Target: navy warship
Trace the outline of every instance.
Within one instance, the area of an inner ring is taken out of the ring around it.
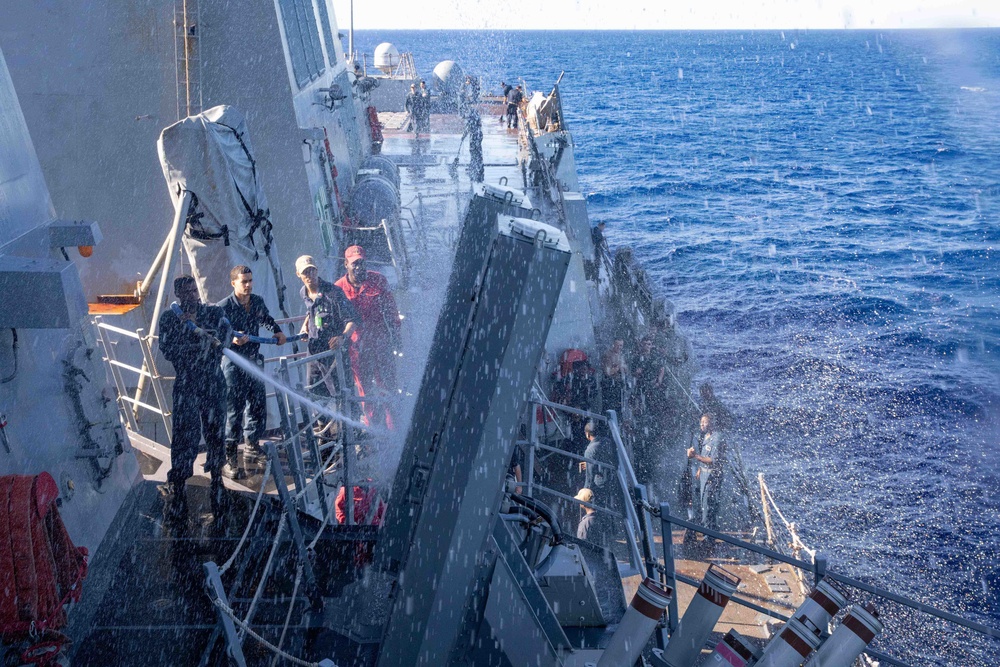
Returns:
[[[4,664],[167,665],[767,665],[971,664],[985,653],[949,652],[919,638],[932,627],[988,653],[1000,631],[845,575],[802,542],[762,479],[749,480],[736,447],[730,454],[725,518],[717,523],[684,511],[678,489],[699,415],[715,412],[691,391],[695,359],[672,315],[626,247],[612,252],[591,229],[557,81],[512,103],[449,60],[435,66],[424,119],[407,110],[407,91],[420,80],[413,58],[387,43],[368,56],[344,47],[328,0],[288,0],[240,7],[187,1],[112,8],[61,2],[5,8],[0,35],[0,458],[0,534],[0,634]],[[172,299],[172,278],[190,273],[207,304],[227,296],[231,266],[251,266],[257,292],[289,332],[303,321],[291,269],[297,255],[314,256],[324,277],[340,276],[348,246],[361,246],[396,293],[404,331],[394,350],[400,387],[384,396],[361,396],[339,357],[333,398],[312,395],[303,370],[312,356],[294,344],[266,347],[260,379],[268,385],[268,429],[262,453],[239,451],[246,478],[226,480],[230,500],[224,512],[212,505],[202,453],[186,490],[191,503],[181,522],[167,521],[160,487],[170,466],[172,369],[160,354],[157,324]],[[646,340],[665,356],[661,403],[635,405],[636,380],[604,363],[600,351]],[[391,429],[362,418],[364,401],[389,404],[397,418]],[[588,422],[605,444],[601,457],[586,456]],[[586,538],[575,528],[586,516],[605,527]],[[598,497],[582,483],[600,475],[608,481]],[[649,432],[671,447],[649,456]]]

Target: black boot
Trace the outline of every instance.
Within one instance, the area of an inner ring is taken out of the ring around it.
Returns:
[[[267,454],[260,444],[258,440],[251,440],[246,443],[245,456],[248,461],[253,461],[256,465],[260,465],[267,460]]]
[[[213,474],[211,479],[210,488],[210,500],[212,513],[217,521],[221,520],[227,511],[229,506],[228,501],[228,494],[219,475]]]
[[[170,524],[177,525],[185,523],[188,517],[188,507],[185,483],[169,482],[159,487],[164,497],[164,521]]]

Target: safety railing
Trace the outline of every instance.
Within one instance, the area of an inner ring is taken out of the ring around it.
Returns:
[[[591,508],[596,512],[620,520],[624,526],[626,546],[632,573],[649,575],[655,571],[655,562],[653,556],[653,537],[647,519],[635,509],[648,501],[645,486],[638,482],[619,428],[617,414],[612,410],[605,415],[549,401],[536,383],[530,399],[530,421],[527,460],[526,494],[530,497],[537,492],[580,506]],[[540,452],[612,471],[619,496],[612,504],[618,507],[607,507],[590,502],[583,501],[542,484],[535,480],[535,470]],[[618,461],[617,465],[579,455],[541,441],[535,412],[540,408],[553,420],[559,430],[563,440],[569,439],[570,434],[563,431],[557,413],[577,415],[606,425]]]
[[[297,354],[275,358],[276,372],[264,375],[278,403],[283,439],[264,443],[267,463],[247,525],[234,551],[221,567],[211,561],[204,565],[208,592],[216,611],[229,654],[236,665],[247,665],[242,643],[248,636],[273,655],[272,665],[279,661],[311,667],[333,667],[331,661],[310,662],[292,655],[282,648],[296,603],[302,600],[298,590],[303,586],[305,598],[314,610],[321,609],[323,603],[313,565],[316,545],[327,528],[336,521],[330,495],[343,485],[345,492],[345,520],[348,525],[355,524],[353,478],[354,427],[361,426],[347,416],[359,402],[352,379],[345,373],[343,350],[339,348],[315,355]],[[260,579],[244,612],[238,615],[222,582],[222,575],[237,561],[248,540],[269,481],[273,481],[282,513]],[[253,630],[252,623],[267,582],[273,571],[276,553],[285,539],[290,539],[297,564],[296,575],[280,637],[275,644]],[[318,403],[325,398],[311,394],[301,374],[307,363],[327,362],[332,386],[330,407]],[[322,447],[313,431],[319,414],[333,411],[340,415],[338,434],[338,440]],[[301,511],[321,520],[313,538],[307,542],[304,526],[298,518]],[[331,475],[332,462],[341,455],[340,473]],[[331,485],[329,477],[337,478]]]
[[[418,78],[417,71],[412,56],[409,52],[399,53],[399,61],[387,71],[375,67],[374,62],[374,57],[370,56],[372,61],[371,66],[379,71],[379,73],[390,77],[409,80]],[[359,59],[359,54],[364,76],[369,76],[368,68],[370,55],[366,53],[358,54],[354,53],[352,59],[356,63]]]
[[[140,432],[138,416],[142,410],[158,415],[162,420],[167,440],[172,438],[171,414],[162,381],[171,379],[160,374],[156,366],[150,342],[151,338],[141,329],[130,331],[104,322],[100,316],[95,316],[94,321],[107,369],[115,386],[120,416],[123,425],[135,434]],[[156,406],[131,396],[125,373],[130,377],[143,378],[151,384]],[[134,341],[139,349],[143,360],[143,367],[137,367],[121,361],[118,346],[124,341]]]
[[[758,544],[750,543],[728,534],[692,522],[671,514],[669,503],[661,503],[657,506],[646,504],[642,506],[644,513],[660,521],[662,538],[662,563],[657,563],[655,568],[662,582],[676,590],[677,581],[698,589],[702,582],[677,572],[671,535],[674,526],[703,534],[708,539],[717,540],[759,556],[792,566],[800,573],[811,574],[814,585],[825,578],[938,619],[943,620],[986,637],[1000,639],[1000,629],[993,628],[859,580],[833,571],[828,568],[828,560],[823,554],[813,551],[809,552],[811,559],[806,561]],[[737,593],[729,598],[735,603],[777,620],[786,622],[792,617],[759,605]],[[864,652],[882,664],[905,667],[912,665],[869,646]],[[679,625],[677,597],[673,597],[667,610],[666,629],[668,634],[672,634]]]

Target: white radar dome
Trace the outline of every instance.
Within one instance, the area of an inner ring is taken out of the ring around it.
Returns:
[[[440,92],[445,93],[457,93],[460,89],[464,79],[464,75],[460,66],[455,61],[447,60],[439,63],[433,70],[433,78],[435,85]]]
[[[398,49],[391,43],[385,42],[380,44],[375,48],[373,58],[375,66],[386,73],[399,65],[400,60],[400,55]]]

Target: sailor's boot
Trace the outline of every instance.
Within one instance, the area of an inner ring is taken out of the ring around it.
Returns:
[[[222,475],[230,479],[237,480],[243,480],[247,478],[246,470],[240,464],[237,446],[235,443],[226,443],[226,462],[222,468]]]
[[[258,440],[248,440],[246,447],[246,455],[255,457],[258,461],[262,461],[266,459],[267,455],[261,447]]]
[[[210,500],[212,513],[215,518],[216,522],[222,521],[229,507],[229,499],[228,494],[223,484],[221,476],[213,474],[211,478],[210,489]]]
[[[169,524],[178,525],[186,522],[188,515],[188,508],[185,483],[168,482],[160,487],[161,492],[164,496],[164,521]]]

